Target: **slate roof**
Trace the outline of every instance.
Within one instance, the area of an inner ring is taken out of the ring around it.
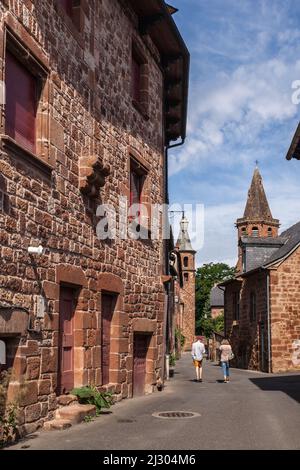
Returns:
[[[224,292],[220,287],[216,286],[211,290],[210,297],[210,306],[213,307],[224,307]]]
[[[280,241],[281,245],[278,249],[273,251],[273,252],[264,262],[257,265],[253,265],[245,272],[239,275],[242,277],[246,276],[251,273],[259,269],[264,269],[272,266],[275,262],[279,261],[289,255],[300,243],[300,221],[285,231],[281,233],[280,237],[274,238],[274,244],[276,241]]]
[[[268,246],[273,245],[278,245],[278,247],[282,246],[286,241],[286,238],[282,236],[278,236],[280,237],[241,237],[241,241],[243,244],[254,245],[264,245]]]
[[[265,264],[265,266],[267,266],[283,258],[291,252],[300,242],[300,222],[299,222],[294,225],[285,231],[280,235],[280,238],[284,238],[285,242],[283,246],[276,251]]]

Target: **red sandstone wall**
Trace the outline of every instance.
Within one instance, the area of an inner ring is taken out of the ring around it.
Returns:
[[[116,206],[118,195],[129,195],[128,155],[132,149],[148,166],[147,201],[160,204],[163,200],[162,176],[163,172],[162,74],[156,61],[158,51],[146,38],[144,43],[137,35],[134,15],[128,10],[126,15],[118,0],[104,0],[97,2],[84,2],[82,14],[82,32],[77,31],[63,12],[56,7],[57,1],[36,2],[13,0],[8,14],[8,2],[0,2],[0,65],[3,65],[4,20],[9,23],[28,47],[48,65],[47,95],[43,98],[49,117],[39,135],[45,144],[45,153],[40,149],[40,156],[50,166],[37,165],[20,152],[15,152],[1,146],[0,172],[0,189],[4,190],[6,201],[5,212],[0,214],[1,261],[0,266],[0,299],[9,303],[21,305],[33,313],[35,296],[44,292],[48,302],[48,315],[35,325],[41,332],[23,337],[15,356],[14,371],[18,380],[23,377],[26,386],[20,423],[24,432],[33,431],[57,408],[56,386],[57,382],[59,288],[60,282],[79,283],[80,295],[75,317],[75,385],[90,383],[101,384],[100,326],[101,310],[99,279],[100,273],[111,273],[119,278],[123,285],[122,302],[114,323],[112,346],[115,350],[114,391],[121,397],[132,396],[133,332],[148,329],[153,336],[147,361],[147,382],[150,388],[160,370],[163,336],[164,293],[160,279],[162,260],[162,242],[118,241],[107,243],[97,240],[95,232],[96,219],[90,213],[98,201]],[[147,118],[133,106],[130,93],[131,79],[130,63],[132,38],[138,43],[148,61],[149,75],[149,105]],[[100,158],[102,164],[111,169],[97,202],[90,202],[78,189],[81,163],[96,156]],[[42,257],[31,260],[26,250],[29,245],[42,243],[49,251]],[[147,327],[133,324],[135,318],[148,319]],[[11,396],[19,389],[17,385],[10,390]],[[4,133],[4,113],[0,124]]]
[[[272,341],[272,366],[273,372],[277,372],[291,370],[300,370],[300,292],[299,288],[300,284],[300,253],[299,248],[278,267],[277,271],[271,271],[271,313],[272,325],[271,329]]]
[[[264,344],[267,345],[267,295],[266,274],[264,272],[250,276],[245,279],[240,287],[236,284],[227,286],[225,298],[225,316],[226,334],[229,338],[236,357],[232,364],[238,367],[259,370],[261,367],[260,336],[259,323],[263,322],[265,326]],[[239,321],[233,321],[233,293],[240,290],[240,317]],[[252,291],[256,293],[257,305],[257,310],[256,321],[250,322],[250,295]]]
[[[182,263],[182,267],[184,257],[188,257],[188,268],[183,268],[183,286],[180,292],[180,300],[183,305],[182,312],[183,310],[182,321],[182,332],[186,339],[185,342],[184,350],[191,350],[191,347],[194,340],[195,332],[195,286],[194,255],[191,253],[181,252]],[[185,280],[185,273],[188,274],[188,281]]]

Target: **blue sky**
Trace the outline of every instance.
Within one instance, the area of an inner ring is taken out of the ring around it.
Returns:
[[[300,220],[300,162],[295,160],[287,162],[285,156],[300,118],[300,106],[292,103],[292,82],[300,79],[300,0],[174,0],[170,3],[180,9],[174,18],[191,52],[191,67],[188,126],[188,137],[184,146],[170,152],[170,202],[201,204],[205,206],[203,247],[200,237],[194,238],[198,266],[204,263],[223,261],[235,265],[237,253],[237,237],[234,223],[237,218],[242,216],[256,160],[258,160],[265,188],[273,216],[280,219],[282,230]]]

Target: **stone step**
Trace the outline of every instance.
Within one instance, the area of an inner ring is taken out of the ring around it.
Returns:
[[[57,419],[62,419],[70,421],[72,424],[76,424],[82,422],[86,416],[96,416],[96,407],[88,404],[84,405],[76,404],[72,405],[57,409],[55,415]]]
[[[73,403],[78,401],[76,396],[70,394],[68,395],[62,395],[57,398],[59,406],[67,406]]]
[[[69,420],[63,419],[55,419],[51,421],[49,421],[44,423],[44,430],[48,431],[57,430],[64,430],[69,428],[73,425],[72,424]]]

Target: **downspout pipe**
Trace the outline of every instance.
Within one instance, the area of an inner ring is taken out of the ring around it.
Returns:
[[[168,151],[171,149],[184,145],[185,141],[185,137],[183,138],[182,138],[180,142],[175,144],[165,146],[165,152],[164,173],[164,202],[165,204],[169,204],[169,194],[168,175],[169,171],[168,170]],[[167,254],[165,257],[165,273],[169,275],[169,260]],[[166,252],[169,250],[165,250]],[[165,221],[162,222],[165,223]]]
[[[270,273],[268,269],[267,272],[267,318],[268,338],[268,372],[270,373],[272,372],[271,355],[271,328],[270,309]]]
[[[169,145],[166,146],[165,151],[165,201],[168,205],[169,203],[169,199],[168,180],[168,172],[169,174],[168,167],[168,154],[169,150],[180,146],[184,145],[185,141],[185,136],[180,142],[175,144]]]

